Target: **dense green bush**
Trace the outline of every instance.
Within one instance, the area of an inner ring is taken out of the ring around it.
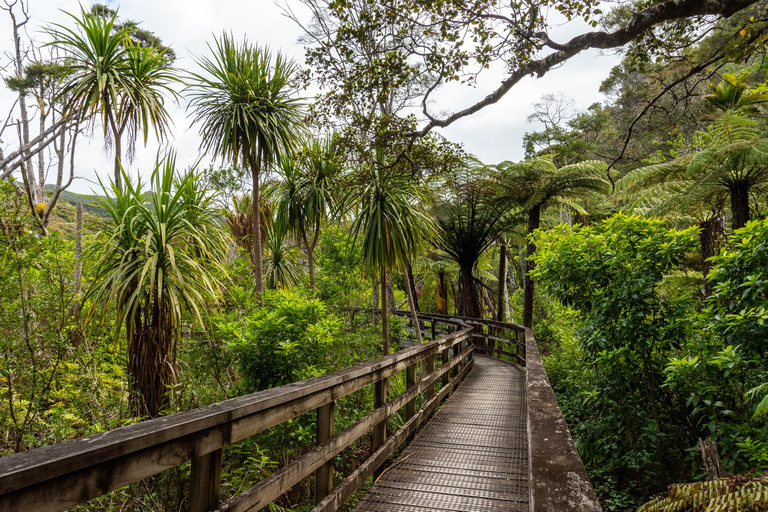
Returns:
[[[263,294],[263,307],[254,309],[239,321],[219,322],[219,328],[229,340],[230,346],[236,355],[238,368],[246,390],[256,391],[278,386],[320,374],[331,365],[329,360],[335,347],[334,340],[339,339],[343,328],[341,321],[329,313],[327,307],[318,299],[308,298],[299,291],[287,290],[270,290]]]
[[[736,473],[768,470],[768,423],[757,406],[768,391],[768,365],[762,347],[766,340],[762,317],[768,295],[765,244],[768,240],[768,221],[754,222],[734,233],[729,248],[713,260],[714,266],[710,274],[713,296],[703,308],[697,299],[700,278],[683,265],[694,243],[695,230],[668,230],[661,221],[618,215],[594,227],[560,227],[538,235],[537,275],[550,293],[574,309],[575,332],[570,334],[562,311],[542,298],[544,334],[553,334],[545,318],[551,315],[559,327],[551,356],[545,358],[546,368],[579,450],[606,510],[631,510],[673,481],[698,480],[707,476],[697,445],[700,437],[717,443],[725,471]]]
[[[768,251],[766,247],[768,240],[768,218],[758,221],[748,222],[746,226],[734,232],[731,239],[731,247],[712,259],[715,265],[709,277],[712,287],[712,294],[708,313],[709,319],[709,327],[728,344],[739,345],[744,349],[761,356],[768,351]]]
[[[555,387],[566,394],[564,410],[576,416],[570,418],[582,454],[607,508],[622,509],[638,504],[649,494],[676,478],[685,455],[678,450],[685,435],[677,414],[684,402],[664,388],[664,369],[672,350],[682,345],[690,334],[690,316],[694,311],[694,296],[661,296],[660,286],[665,276],[677,269],[686,253],[696,246],[696,230],[668,230],[662,221],[622,215],[617,215],[596,226],[560,226],[549,231],[537,233],[536,276],[548,291],[581,314],[576,333],[578,344],[569,343],[563,348],[556,364],[550,366]]]

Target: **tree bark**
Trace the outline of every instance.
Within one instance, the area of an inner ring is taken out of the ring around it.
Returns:
[[[473,318],[483,318],[479,297],[472,273],[472,269],[464,266],[460,266],[460,291],[461,299],[458,308],[458,315]]]
[[[498,304],[496,309],[497,311],[497,320],[501,322],[505,322],[505,312],[507,292],[506,282],[507,278],[507,245],[505,240],[501,239],[499,246],[499,258],[498,281]]]
[[[406,262],[406,274],[407,280],[405,281],[409,284],[413,298],[415,311],[420,311],[419,299],[415,285],[415,280],[413,274],[413,270],[410,262]]]
[[[741,187],[735,187],[730,190],[731,206],[732,214],[733,218],[732,223],[732,228],[737,229],[745,226],[750,217],[749,194],[749,188],[745,186]]]
[[[118,129],[108,98],[106,99],[104,107],[106,111],[109,124],[112,131],[115,146],[114,173],[114,183],[118,188],[121,184],[121,168],[120,164],[121,146],[120,135],[123,131]]]
[[[170,346],[169,339],[171,335],[170,329],[163,324],[164,315],[158,306],[152,305],[153,311],[151,315],[145,308],[141,308],[136,311],[133,334],[129,340],[128,353],[128,372],[133,380],[134,389],[137,393],[132,399],[132,405],[133,413],[140,416],[157,417],[167,405],[166,387],[171,381],[171,363],[168,358]]]
[[[396,308],[395,299],[393,285],[391,280],[391,276],[387,275],[387,284],[386,288],[387,296],[387,307],[390,315],[395,315],[395,306]]]
[[[531,329],[533,322],[534,286],[534,282],[530,274],[536,265],[532,262],[532,257],[536,249],[535,245],[529,238],[527,243],[525,265],[524,307],[523,316],[523,325]],[[540,226],[541,205],[536,205],[529,211],[527,233],[529,236]]]
[[[314,257],[314,250],[318,242],[320,231],[320,218],[316,222],[312,243],[308,242],[305,234],[305,243],[307,251],[307,257],[309,276],[309,281],[310,289],[314,290],[316,289],[315,280]]]
[[[448,314],[448,289],[446,285],[446,275],[443,271],[438,274],[437,284],[435,292],[435,299],[438,314]]]
[[[413,288],[411,280],[411,276],[409,270],[410,265],[406,264],[404,272],[404,276],[407,292],[411,319],[417,343],[420,345],[422,342],[421,332],[417,314],[417,306],[415,302]]]
[[[727,475],[723,469],[719,453],[716,443],[710,440],[704,441],[699,437],[699,449],[702,455],[705,467],[707,471],[709,480],[716,480]]]

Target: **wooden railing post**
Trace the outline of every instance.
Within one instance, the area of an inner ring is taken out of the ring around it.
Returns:
[[[461,352],[461,347],[462,343],[453,346],[452,351],[453,352],[452,357],[454,358],[458,357]],[[452,379],[458,374],[460,365],[455,365],[451,370],[451,377]],[[472,342],[470,337],[469,343],[470,342]]]
[[[218,449],[203,455],[192,460],[191,466],[190,487],[190,512],[208,512],[218,508],[220,495],[221,477],[222,449]]]
[[[388,383],[388,379],[385,378],[378,381],[374,384],[374,409],[384,406],[387,400]],[[372,452],[376,451],[385,443],[387,435],[387,418],[374,426],[372,444]],[[374,481],[382,473],[383,465],[374,470]]]
[[[441,362],[443,366],[447,365],[449,361],[449,349],[442,349],[441,356]],[[449,382],[449,376],[447,372],[441,377],[441,383],[444,388]]]
[[[406,391],[411,390],[416,384],[416,365],[415,363],[407,367],[406,372]],[[406,421],[411,419],[416,414],[416,397],[415,397],[406,404]],[[415,431],[407,437],[407,443],[411,442],[415,435]]]
[[[431,327],[431,339],[434,340],[436,339],[436,322],[434,319],[430,321]]]
[[[423,370],[423,378],[432,374],[435,370],[435,355],[433,354],[427,357],[422,364],[424,365]],[[425,394],[425,399],[428,400],[434,396],[435,392],[435,384],[433,383],[427,387]]]
[[[331,402],[322,406],[317,409],[316,434],[316,445],[320,445],[329,439],[334,433],[334,416],[335,402]],[[315,472],[315,504],[320,503],[330,492],[333,488],[333,458],[320,467]]]

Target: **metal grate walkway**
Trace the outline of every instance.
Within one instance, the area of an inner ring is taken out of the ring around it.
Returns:
[[[393,465],[389,467],[353,510],[360,512],[412,512],[433,510],[459,512],[528,511],[528,450],[527,446],[525,372],[517,366],[484,356],[475,355],[474,367],[459,388],[426,425]]]

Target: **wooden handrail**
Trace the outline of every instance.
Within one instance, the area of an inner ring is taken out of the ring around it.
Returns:
[[[258,510],[316,471],[324,470],[325,478],[335,456],[403,406],[413,402],[418,394],[425,394],[425,404],[419,412],[409,406],[406,425],[374,451],[373,455],[337,490],[322,489],[316,500],[326,504],[317,510],[334,510],[363,483],[362,476],[371,474],[427,418],[429,413],[457,385],[472,366],[471,328],[465,327],[452,334],[344,370],[180,413],[163,417],[70,441],[0,458],[0,511],[59,511],[192,460],[190,507],[193,512],[217,510],[227,511]],[[319,430],[327,429],[314,449],[219,507],[221,448],[313,410],[318,408]],[[374,411],[343,431],[333,435],[328,430],[334,401],[372,384],[383,388],[385,398],[387,378],[405,369],[414,376],[417,363],[422,367],[421,380],[409,379],[407,391],[389,402],[375,404]],[[448,383],[435,395],[435,383],[439,381]],[[435,371],[435,359],[439,354],[444,364]],[[455,357],[447,358],[452,350]]]

